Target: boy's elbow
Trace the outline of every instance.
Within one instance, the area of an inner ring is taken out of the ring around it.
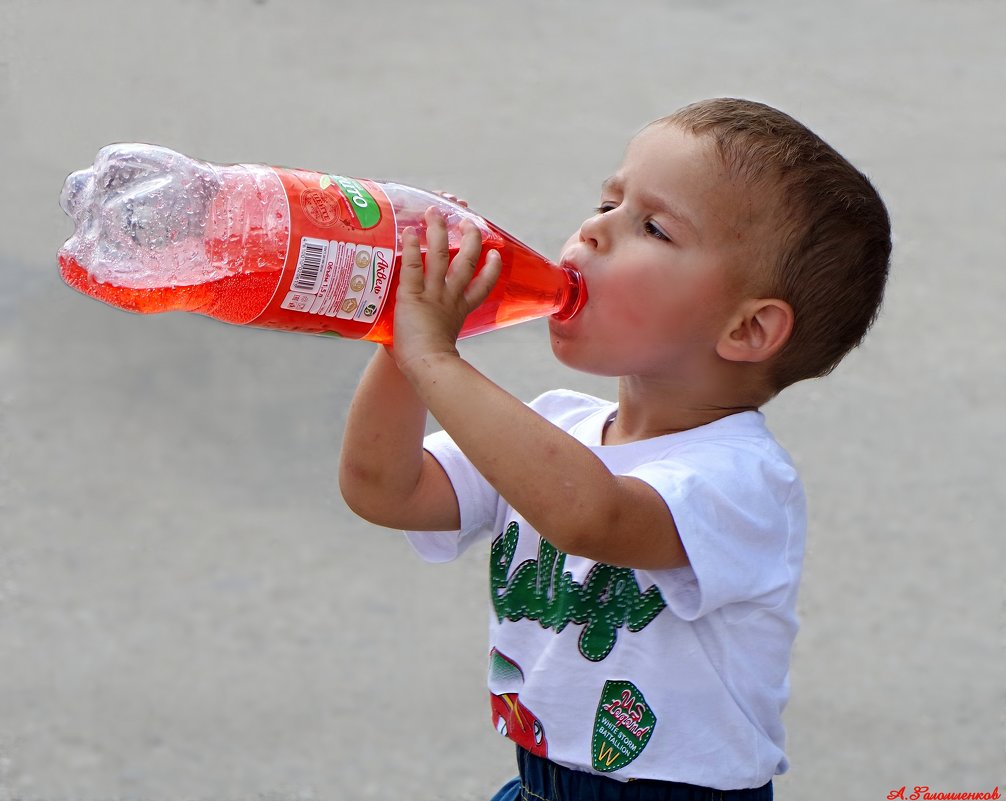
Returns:
[[[376,495],[374,477],[366,470],[359,466],[344,460],[340,465],[339,474],[339,488],[343,499],[348,508],[356,515],[373,523],[381,522],[375,519],[376,512],[382,504],[374,502]]]
[[[449,483],[430,483],[428,474],[420,470],[417,474],[409,470],[386,469],[382,466],[344,456],[340,462],[338,476],[340,492],[347,507],[355,514],[373,524],[394,529],[452,530],[459,524],[450,525],[458,516],[453,490]]]
[[[387,482],[384,475],[352,462],[344,462],[340,465],[339,476],[339,488],[346,506],[357,516],[375,525],[395,529],[409,529],[422,527],[422,523],[413,520],[414,495],[401,488]]]

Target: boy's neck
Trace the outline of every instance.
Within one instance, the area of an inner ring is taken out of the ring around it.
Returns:
[[[628,376],[619,379],[619,408],[614,420],[605,428],[603,440],[604,445],[622,444],[697,428],[736,413],[756,410],[769,398],[761,393],[735,385],[730,393],[703,391],[693,386],[675,385],[638,376]]]

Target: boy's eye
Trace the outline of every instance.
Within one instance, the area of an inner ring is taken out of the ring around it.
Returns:
[[[661,230],[656,224],[651,221],[644,222],[644,229],[647,235],[651,236],[657,239],[670,242],[670,237]],[[617,204],[610,202],[605,202],[594,208],[594,213],[602,215],[615,209]]]
[[[647,221],[644,226],[647,233],[655,238],[667,241],[671,239],[658,227],[651,221]]]

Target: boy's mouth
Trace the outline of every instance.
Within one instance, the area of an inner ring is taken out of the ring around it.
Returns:
[[[582,272],[579,265],[573,260],[567,257],[561,256],[559,262],[560,267],[569,269],[574,271],[582,276]]]

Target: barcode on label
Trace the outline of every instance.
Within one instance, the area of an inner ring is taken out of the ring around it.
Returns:
[[[304,237],[302,239],[300,252],[293,281],[291,287],[295,291],[299,292],[314,293],[318,291],[322,277],[321,273],[326,258],[329,245],[329,241]]]

